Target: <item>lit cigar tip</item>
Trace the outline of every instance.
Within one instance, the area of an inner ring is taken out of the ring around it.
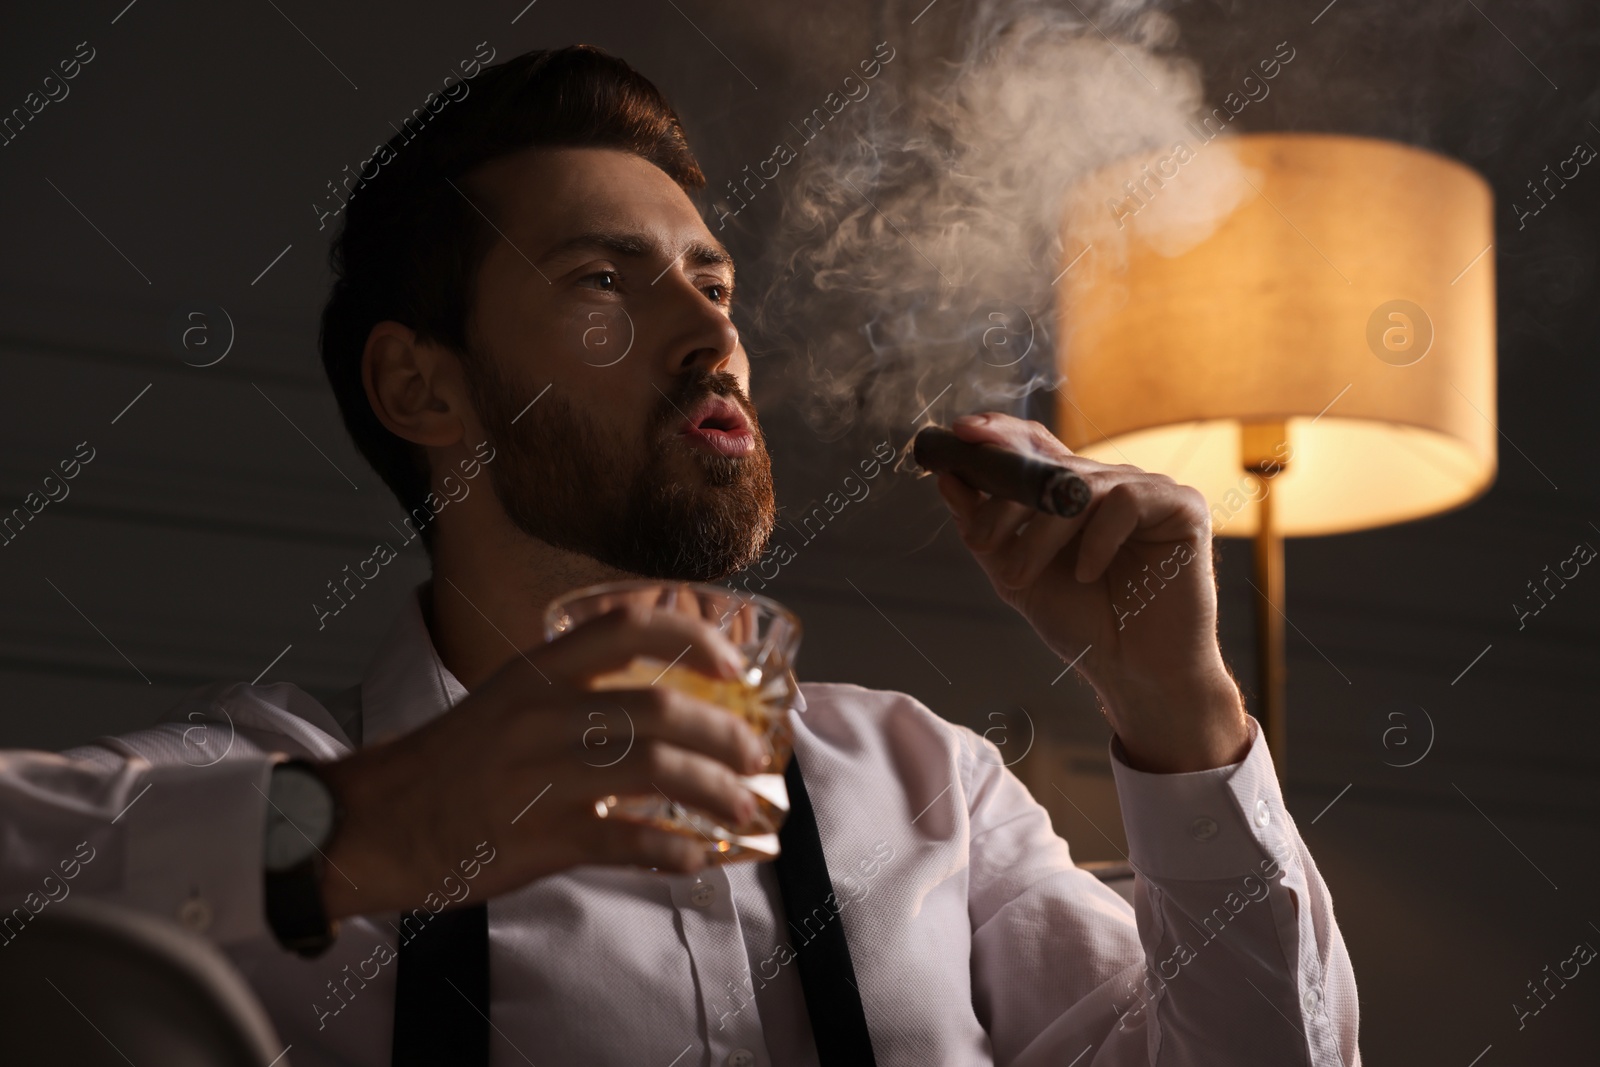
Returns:
[[[1059,517],[1069,518],[1080,514],[1088,505],[1091,495],[1088,485],[1080,476],[1063,469],[1052,474],[1046,484],[1042,494],[1043,509]]]

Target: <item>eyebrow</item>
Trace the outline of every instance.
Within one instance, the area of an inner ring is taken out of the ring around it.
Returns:
[[[664,256],[665,250],[654,240],[640,233],[613,231],[588,231],[563,240],[545,251],[538,260],[543,263],[580,249],[602,249],[619,256],[643,257],[653,253]],[[695,266],[726,266],[733,274],[734,260],[730,253],[719,243],[697,240],[690,241],[679,255],[688,263]]]

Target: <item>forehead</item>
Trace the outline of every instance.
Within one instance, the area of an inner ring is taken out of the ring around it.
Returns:
[[[607,148],[530,148],[493,161],[476,170],[469,179],[469,189],[485,198],[484,210],[515,240],[547,245],[578,233],[604,229],[622,229],[654,236],[665,246],[679,246],[691,239],[716,244],[694,204],[682,188],[662,170],[633,152]]]

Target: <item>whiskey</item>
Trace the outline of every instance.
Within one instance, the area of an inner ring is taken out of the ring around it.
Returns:
[[[628,666],[593,679],[593,689],[640,689],[659,684],[728,710],[746,722],[760,738],[772,762],[768,771],[740,778],[756,799],[757,812],[747,824],[725,828],[714,818],[657,793],[652,796],[622,797],[610,810],[617,814],[689,836],[703,835],[708,839],[709,857],[714,863],[737,859],[771,859],[778,854],[776,837],[790,806],[783,774],[792,750],[792,735],[787,716],[794,694],[792,679],[786,672],[764,678],[759,669],[751,668],[742,679],[716,679],[695,670],[646,657],[636,657]]]

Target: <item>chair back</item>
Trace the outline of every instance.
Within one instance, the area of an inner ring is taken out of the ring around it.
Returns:
[[[290,1063],[261,1004],[240,973],[215,946],[169,920],[85,897],[47,904],[35,915],[22,905],[3,914],[6,921],[0,957],[0,1064],[52,1063],[99,1067],[153,1064],[174,1067],[286,1067]]]

